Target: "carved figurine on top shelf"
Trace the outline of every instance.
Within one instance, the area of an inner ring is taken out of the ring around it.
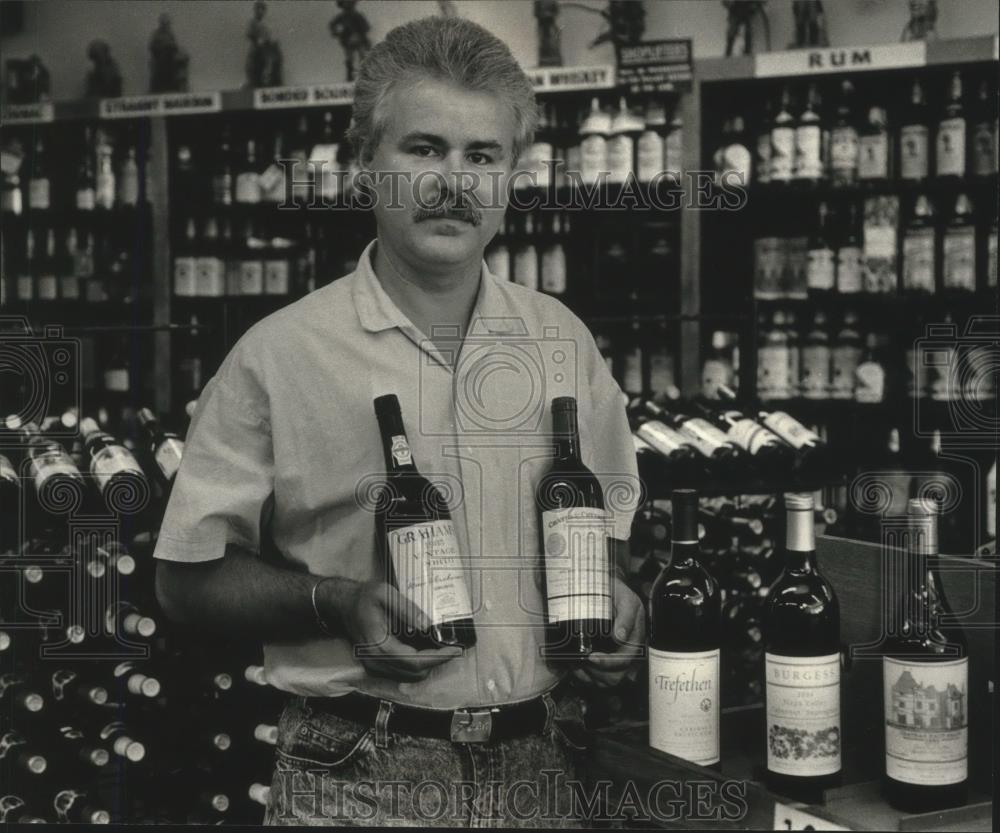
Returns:
[[[936,37],[936,25],[938,12],[936,0],[910,0],[909,5],[910,17],[903,31],[901,41],[909,41],[933,39]]]
[[[27,104],[50,101],[51,81],[49,72],[36,53],[27,58],[8,59],[6,63],[6,81],[5,100],[12,104]]]
[[[610,41],[617,49],[625,45],[634,45],[640,42],[645,32],[645,8],[642,0],[609,0],[608,8],[599,12],[609,22],[609,28],[603,32],[590,44],[591,48]]]
[[[337,0],[337,4],[341,11],[330,21],[329,28],[331,35],[339,41],[345,54],[346,76],[348,81],[354,81],[356,64],[360,62],[371,48],[371,44],[368,36],[370,26],[365,16],[356,10],[357,0]]]
[[[561,51],[561,28],[558,24],[558,19],[560,8],[559,0],[534,0],[534,14],[537,21],[539,45],[539,54],[538,65],[542,67],[562,66],[563,62]]]
[[[122,78],[118,64],[112,56],[109,44],[101,39],[91,41],[87,51],[88,60],[92,61],[93,65],[86,78],[86,97],[107,98],[120,97],[122,93]]]
[[[438,4],[441,16],[448,17],[455,17],[459,16],[454,0],[438,0]]]
[[[822,0],[792,0],[795,31],[795,39],[789,48],[797,48],[821,46],[829,46],[829,43]]]
[[[254,15],[247,29],[247,37],[250,43],[246,64],[247,86],[251,88],[282,86],[283,58],[279,43],[273,38],[267,25],[263,22],[267,9],[266,3],[260,0],[254,3]]]
[[[188,77],[189,55],[180,48],[173,32],[169,15],[161,13],[158,27],[150,38],[149,49],[151,57],[150,93],[188,92]]]
[[[738,40],[742,36],[742,54],[746,55],[753,54],[753,30],[755,17],[760,20],[764,32],[766,49],[770,51],[770,32],[769,21],[765,10],[766,0],[722,0],[724,6],[727,10],[726,56],[734,55],[734,48]]]

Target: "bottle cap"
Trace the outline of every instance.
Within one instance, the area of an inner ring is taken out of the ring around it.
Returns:
[[[554,397],[552,403],[552,413],[563,411],[577,411],[577,402],[575,397],[570,396]]]
[[[787,510],[813,510],[814,506],[814,497],[812,493],[785,493],[784,498],[785,506]]]

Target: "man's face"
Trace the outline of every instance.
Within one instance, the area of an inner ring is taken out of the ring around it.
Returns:
[[[433,271],[480,261],[485,247],[500,227],[506,206],[514,121],[509,108],[494,94],[469,90],[444,80],[424,79],[396,87],[386,102],[389,114],[381,140],[367,166],[374,176],[377,201],[375,211],[380,237],[413,268]]]

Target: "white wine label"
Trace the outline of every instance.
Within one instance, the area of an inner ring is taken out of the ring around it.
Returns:
[[[755,148],[755,170],[758,182],[762,184],[768,183],[770,179],[771,140],[769,132],[765,132],[758,135]]]
[[[580,150],[580,174],[582,182],[586,184],[592,184],[597,182],[601,171],[607,171],[608,159],[607,140],[601,135],[590,135],[582,140]]]
[[[168,438],[161,443],[155,452],[154,457],[157,464],[163,474],[168,481],[173,478],[179,468],[185,446],[184,442],[178,439]]]
[[[671,179],[678,179],[683,170],[683,130],[679,129],[671,129],[665,140],[664,147],[664,166],[666,171],[671,175]]]
[[[789,398],[791,394],[789,368],[791,351],[784,345],[765,345],[760,346],[758,357],[758,391],[761,399],[776,399]]]
[[[744,417],[734,422],[726,435],[743,449],[754,455],[760,452],[760,450],[768,446],[782,445],[781,439],[771,431],[754,420]]]
[[[412,465],[412,457],[409,445],[407,439],[404,435],[394,435],[391,440],[391,446],[390,453],[397,465]]]
[[[834,252],[828,247],[809,249],[807,260],[807,287],[812,290],[831,290],[835,288],[836,270]]]
[[[80,188],[76,194],[76,206],[78,210],[85,211],[93,211],[96,206],[96,196],[94,188]]]
[[[261,200],[261,191],[260,178],[256,172],[247,172],[237,175],[235,185],[235,200],[239,203],[259,203]]]
[[[289,287],[290,265],[288,259],[282,258],[281,259],[267,260],[264,264],[264,293],[271,295],[284,295],[289,293]]]
[[[905,783],[933,786],[955,784],[966,780],[968,773],[968,712],[967,703],[968,659],[940,662],[906,662],[883,657],[883,685],[885,726],[886,772],[889,777]]]
[[[796,154],[796,169],[795,174],[797,178],[819,179],[823,174],[822,149],[822,134],[819,124],[810,124],[798,127],[795,134]]]
[[[839,654],[809,657],[791,657],[765,653],[767,742],[767,769],[780,774],[804,777],[834,774],[841,769],[840,658]]]
[[[640,138],[637,144],[637,177],[640,182],[646,183],[651,181],[660,174],[664,167],[664,142],[654,131],[646,131]]]
[[[263,262],[260,260],[244,260],[240,262],[240,283],[239,294],[244,295],[261,295],[263,292]]]
[[[924,125],[907,125],[900,130],[900,148],[901,152],[900,167],[900,175],[902,179],[922,179],[928,177],[928,128]]]
[[[816,446],[820,444],[820,438],[812,431],[808,429],[792,416],[782,411],[768,413],[763,419],[763,423],[777,435],[797,449]]]
[[[79,281],[75,275],[65,275],[60,278],[59,284],[60,290],[60,295],[63,300],[76,300],[80,298]]]
[[[388,532],[388,543],[399,590],[436,625],[449,621],[470,618],[472,614],[464,568],[459,553],[452,520],[439,520],[416,524]]]
[[[837,126],[831,131],[830,142],[830,166],[834,177],[848,175],[852,175],[858,165],[859,149],[859,142],[856,129],[850,126]]]
[[[906,234],[903,243],[903,288],[907,290],[913,290],[933,293],[935,289],[935,267],[934,234],[932,229],[919,229]]]
[[[720,761],[719,721],[720,717],[720,650],[693,652],[662,651],[649,647],[649,742],[652,747],[702,766],[708,766]]]
[[[731,444],[726,434],[704,419],[694,417],[686,420],[680,427],[680,431],[689,443],[693,445],[706,456],[710,456],[720,448]]]
[[[885,382],[885,371],[881,364],[873,361],[859,364],[855,374],[856,378],[855,397],[856,401],[863,403],[878,403],[883,402]]]
[[[127,368],[108,368],[103,374],[105,390],[115,392],[128,392],[130,388],[129,379],[129,373]]]
[[[96,179],[96,185],[95,196],[97,205],[102,208],[107,209],[113,208],[115,201],[115,182],[114,175],[110,173],[98,173]]]
[[[988,120],[982,120],[974,127],[972,139],[970,144],[973,152],[973,173],[978,176],[982,176],[997,173],[997,139]]]
[[[602,509],[582,507],[544,511],[542,517],[548,623],[585,619],[611,620],[610,569],[608,546],[608,537],[613,531],[613,522],[609,513]]]
[[[831,382],[831,352],[829,347],[825,345],[811,345],[802,349],[801,353],[802,357],[802,394],[805,398],[814,399],[825,399],[829,397]]]
[[[28,205],[30,209],[47,210],[50,206],[50,182],[48,178],[29,179]]]
[[[832,352],[832,367],[831,396],[835,399],[850,399],[854,398],[857,368],[861,358],[861,351],[859,347],[848,344],[836,346]]]
[[[45,484],[52,476],[64,475],[80,480],[80,473],[73,461],[64,451],[58,451],[49,451],[32,457],[30,469],[36,488],[36,492],[41,492]]]
[[[23,274],[18,276],[16,290],[18,300],[33,300],[34,296],[34,283],[32,275],[28,274]]]
[[[39,275],[37,286],[38,300],[56,300],[58,296],[58,281],[54,274]]]
[[[195,282],[197,295],[211,297],[218,297],[225,294],[225,274],[223,261],[215,256],[198,257],[195,262],[195,269],[196,275]]]
[[[98,483],[99,489],[102,494],[114,475],[124,473],[133,473],[143,477],[143,471],[131,452],[123,446],[115,445],[102,448],[92,460],[91,465],[91,471]]]
[[[566,263],[565,252],[562,244],[558,242],[545,248],[542,253],[541,264],[541,284],[544,291],[553,294],[563,294],[566,290]]]
[[[608,182],[624,183],[633,169],[633,143],[631,137],[627,135],[617,135],[607,142],[608,176]]]
[[[944,120],[939,124],[936,141],[936,173],[940,176],[946,175],[965,176],[965,145],[966,123],[964,118],[953,118]]]
[[[837,256],[837,289],[843,293],[856,293],[862,291],[863,285],[862,253],[859,246],[843,246],[838,249]]]
[[[192,257],[182,256],[174,259],[174,294],[178,296],[189,297],[196,295],[197,291],[196,274],[197,276],[196,259]]]
[[[638,436],[653,448],[666,456],[670,455],[679,449],[689,445],[685,437],[670,427],[656,420],[646,422],[639,426],[636,432]]]
[[[888,178],[889,141],[887,132],[873,135],[860,137],[859,144],[858,177],[865,180]]]
[[[774,127],[771,132],[770,179],[784,181],[790,180],[794,174],[795,151],[795,130],[790,127]]]
[[[947,231],[943,243],[943,284],[945,288],[973,292],[976,288],[975,246],[975,231],[973,226],[965,226]]]

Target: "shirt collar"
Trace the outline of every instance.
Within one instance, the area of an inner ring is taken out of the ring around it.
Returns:
[[[386,293],[374,272],[371,259],[377,241],[372,241],[363,251],[353,276],[352,298],[361,324],[366,331],[375,333],[394,328],[406,329],[413,328],[413,324]],[[469,335],[477,336],[511,334],[524,334],[525,326],[522,320],[514,315],[505,291],[500,282],[490,271],[484,261],[482,265],[480,288],[470,322]]]

